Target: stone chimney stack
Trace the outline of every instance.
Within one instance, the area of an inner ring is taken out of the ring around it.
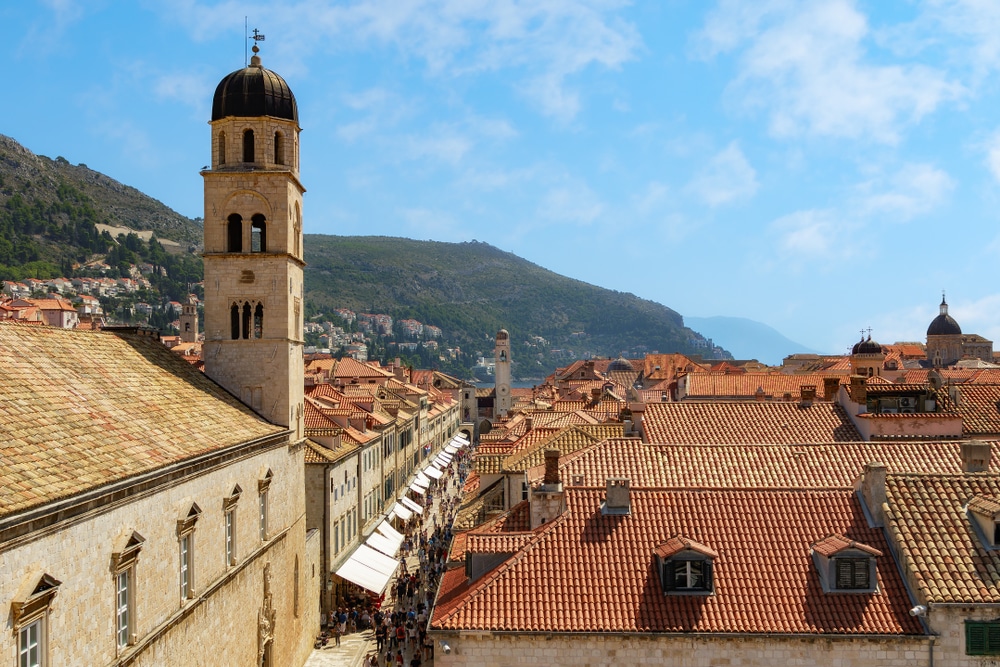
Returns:
[[[988,471],[991,459],[991,447],[989,443],[976,440],[961,443],[961,450],[962,468],[963,472],[968,473],[984,472]]]
[[[836,400],[840,384],[839,378],[824,378],[824,399],[832,402]]]
[[[524,421],[527,431],[531,431],[533,427],[533,419],[530,417],[526,417]]]
[[[866,378],[859,375],[852,375],[850,378],[850,392],[851,400],[861,406],[867,406],[867,397]]]
[[[754,395],[756,402],[764,402],[766,398],[765,391],[764,393],[763,387],[759,386],[756,391]]]
[[[565,495],[559,472],[559,457],[560,453],[558,449],[546,449],[544,453],[545,457],[545,471],[542,483],[538,487],[533,489],[529,497],[530,506],[531,526],[532,530],[560,516],[566,510]]]
[[[545,465],[545,469],[543,481],[543,485],[550,485],[561,484],[559,469],[559,464],[560,450],[556,449],[547,449],[544,451]]]
[[[606,498],[602,514],[630,514],[630,493],[629,486],[631,481],[627,478],[615,477],[607,478],[606,485]]]
[[[803,407],[810,407],[815,400],[817,393],[817,389],[815,385],[802,385],[800,388],[801,403]]]
[[[884,526],[885,520],[883,505],[887,500],[885,489],[887,469],[884,463],[873,462],[865,465],[863,475],[860,481],[860,489],[862,496],[876,526]]]

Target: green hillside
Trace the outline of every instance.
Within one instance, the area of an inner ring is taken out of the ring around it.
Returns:
[[[480,355],[492,356],[492,337],[501,327],[511,331],[516,377],[535,377],[571,360],[588,356],[640,356],[648,352],[679,352],[727,357],[726,351],[708,348],[704,338],[684,326],[682,316],[663,305],[561,276],[483,242],[447,243],[384,237],[343,237],[308,235],[306,239],[306,300],[308,313],[329,315],[336,308],[346,308],[357,312],[386,313],[397,319],[410,318],[443,328],[447,343],[460,346],[472,362]]]

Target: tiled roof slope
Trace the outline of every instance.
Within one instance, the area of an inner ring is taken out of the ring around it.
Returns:
[[[956,388],[959,398],[958,402],[953,401],[947,391],[943,390],[938,392],[938,396],[941,403],[941,410],[949,412],[956,412],[962,416],[962,422],[963,434],[967,436],[976,436],[1000,434],[1000,384],[964,384]]]
[[[782,402],[732,401],[728,402],[688,402],[647,404],[644,414],[643,427],[646,442],[689,444],[776,444],[817,443],[862,440],[843,408],[832,402],[815,402],[809,407],[801,407],[798,403]]]
[[[806,375],[793,375],[778,373],[729,374],[709,373],[693,373],[686,376],[687,389],[685,399],[719,397],[741,397],[752,399],[760,387],[766,396],[780,398],[787,393],[797,400],[800,396],[802,386],[807,385],[814,386],[819,397],[823,396],[825,379],[830,376],[842,381],[841,376],[812,374]]]
[[[630,478],[632,487],[700,488],[851,488],[868,463],[880,462],[893,472],[961,473],[961,446],[959,442],[860,442],[799,445],[749,445],[738,447],[730,445],[648,445],[633,439],[611,439],[561,462],[561,477],[564,483],[572,483],[576,486],[603,486],[609,476]],[[1000,443],[992,442],[991,469],[1000,474]]]
[[[507,472],[522,472],[536,466],[544,464],[544,451],[551,448],[559,450],[563,456],[597,443],[606,438],[623,436],[623,426],[619,424],[601,425],[575,426],[559,431],[518,450],[510,455],[503,463],[503,470]]]
[[[930,603],[1000,603],[1000,551],[988,548],[973,527],[973,521],[964,508],[975,495],[1000,497],[1000,476],[993,474],[937,475],[888,474],[886,480],[886,494],[889,510],[886,517],[887,527],[897,535],[901,548],[902,565],[923,599]]]
[[[631,490],[631,515],[602,516],[603,490],[568,490],[566,512],[539,531],[525,547],[503,563],[470,584],[461,567],[446,572],[431,625],[443,629],[550,632],[663,632],[909,635],[922,635],[920,620],[909,615],[911,603],[897,569],[889,557],[878,559],[878,592],[870,594],[823,594],[809,547],[834,532],[888,554],[888,546],[880,529],[869,528],[857,495],[849,491],[779,490],[733,491]],[[664,595],[655,565],[654,550],[673,535],[682,535],[719,553],[713,568],[716,591],[711,596]]]
[[[266,422],[192,366],[152,338],[0,323],[0,460],[0,517],[225,447],[285,431]]]

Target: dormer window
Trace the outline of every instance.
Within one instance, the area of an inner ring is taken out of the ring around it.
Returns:
[[[986,546],[994,548],[1000,548],[1000,500],[991,496],[977,495],[970,500],[967,507],[969,516],[973,523],[977,527],[982,539]]]
[[[658,546],[654,551],[660,573],[661,584],[665,594],[710,594],[714,592],[714,579],[713,575],[714,561],[719,555],[709,547],[684,537],[676,536]]]
[[[819,574],[823,591],[827,593],[847,592],[856,593],[874,592],[877,587],[876,559],[882,555],[880,551],[869,546],[855,541],[838,534],[833,534],[812,545],[811,553]]]

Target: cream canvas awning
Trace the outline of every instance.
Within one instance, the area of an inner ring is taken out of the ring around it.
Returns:
[[[398,551],[393,542],[378,532],[373,532],[366,541],[366,544],[380,552],[394,559]]]
[[[417,514],[423,514],[424,509],[419,504],[404,496],[400,500],[401,503],[409,509]]]
[[[377,526],[376,530],[388,538],[395,542],[397,550],[404,540],[404,536],[394,529],[387,521],[384,521]]]
[[[429,466],[422,471],[427,475],[435,479],[439,479],[443,476],[443,472],[433,466]]]
[[[394,514],[400,518],[405,521],[409,520],[413,515],[412,511],[400,503],[398,501],[394,506],[392,510]]]

